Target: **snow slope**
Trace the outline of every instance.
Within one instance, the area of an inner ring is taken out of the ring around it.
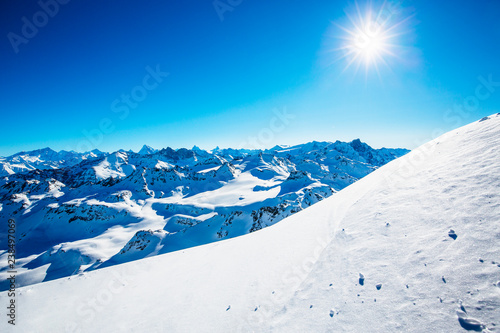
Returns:
[[[19,314],[15,330],[21,332],[353,332],[424,332],[499,331],[500,313],[500,113],[448,133],[386,165],[334,195],[265,229],[243,236],[22,288],[18,292]],[[0,331],[6,331],[6,320],[1,320]],[[8,300],[4,291],[0,296],[5,305]]]
[[[20,156],[30,156],[40,162],[38,169],[11,174],[0,178],[0,221],[15,219],[17,228],[17,286],[24,286],[130,261],[235,237],[262,229],[331,195],[388,162],[408,152],[403,149],[374,149],[358,140],[350,142],[313,142],[286,148],[278,147],[265,151],[253,150],[218,149],[216,155],[193,146],[193,150],[168,148],[157,151],[146,146],[138,154],[124,150],[83,159],[75,165],[72,157],[68,163],[60,153],[47,149],[14,155],[6,159],[13,161]],[[0,291],[8,289],[7,240],[7,223],[0,223]],[[62,169],[55,165],[68,165]]]
[[[76,165],[82,161],[104,156],[107,154],[95,149],[89,152],[79,153],[72,151],[66,151],[62,150],[57,152],[49,148],[45,148],[27,152],[23,151],[7,157],[0,157],[0,177],[8,176],[17,173],[21,173],[35,170],[54,169]]]

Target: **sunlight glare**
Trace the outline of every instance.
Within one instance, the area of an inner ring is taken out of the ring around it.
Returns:
[[[397,47],[395,38],[403,33],[397,32],[398,28],[405,20],[394,24],[394,19],[397,15],[395,10],[383,6],[377,13],[368,8],[363,16],[356,2],[357,17],[353,18],[349,13],[346,13],[350,23],[349,27],[337,26],[345,32],[345,36],[340,38],[344,41],[338,50],[344,51],[341,58],[345,58],[347,61],[344,71],[354,64],[356,65],[356,70],[363,64],[367,73],[369,68],[373,67],[379,72],[378,65],[381,63],[388,66],[386,59],[390,56],[397,56],[394,52]]]

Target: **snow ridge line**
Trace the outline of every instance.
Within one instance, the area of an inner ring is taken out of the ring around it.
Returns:
[[[359,181],[336,193],[329,202],[320,202],[307,210],[316,209],[320,210],[320,206],[325,203],[334,202],[334,207],[327,210],[328,215],[325,221],[331,221],[325,225],[327,230],[324,237],[316,237],[317,245],[310,256],[304,259],[299,267],[295,267],[284,272],[281,278],[282,285],[280,290],[293,290],[294,292],[286,297],[284,292],[278,294],[282,296],[269,297],[267,301],[263,302],[259,310],[251,313],[238,327],[237,332],[255,332],[259,325],[271,322],[269,321],[285,310],[285,306],[297,293],[302,287],[320,260],[324,256],[327,249],[332,248],[339,249],[338,253],[341,252],[339,247],[332,244],[339,231],[339,226],[350,207],[351,207],[379,184],[376,177],[370,177],[372,173]],[[343,195],[350,197],[347,205],[338,197]],[[354,185],[362,181],[371,183],[356,187]],[[358,187],[364,189],[362,194],[358,191]],[[248,330],[254,325],[255,330]],[[293,276],[289,276],[290,272],[292,272]],[[374,173],[381,171],[377,170]],[[300,215],[300,212],[296,214]]]

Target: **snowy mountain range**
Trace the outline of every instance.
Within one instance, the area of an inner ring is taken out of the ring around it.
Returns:
[[[500,113],[448,133],[379,168],[372,173],[330,197],[268,228],[243,236],[80,274],[71,277],[25,287],[17,291],[23,316],[16,327],[23,331],[80,332],[391,332],[497,332],[500,320]],[[257,157],[247,155],[236,165],[226,167],[224,175],[241,170],[240,178],[247,170],[240,165],[253,165]],[[130,214],[151,213],[156,201],[128,210],[124,207],[133,204],[123,194],[123,208]],[[137,243],[149,238],[144,248],[155,247],[153,230],[136,236]],[[300,180],[308,183],[309,177],[290,172],[281,182]],[[258,155],[267,165],[267,170],[283,170],[274,162],[266,162],[266,152]],[[311,156],[323,156],[323,144],[317,144],[318,150],[309,149]],[[362,165],[351,160],[345,165],[356,169]],[[248,175],[241,180],[241,187],[252,182]],[[272,187],[273,178],[261,182]],[[114,229],[115,234],[121,234],[122,226]],[[0,322],[1,329],[8,326],[5,320]],[[283,154],[301,151],[303,146]],[[210,218],[196,224],[205,225]],[[108,237],[109,244],[116,240]]]
[[[407,153],[405,149],[374,149],[359,140],[349,142],[315,142],[289,147],[279,146],[266,150],[215,149],[209,152],[196,147],[192,149],[154,149],[145,145],[138,153],[122,150],[112,153],[104,153],[96,150],[88,153],[56,152],[49,148],[12,155],[1,160],[3,173],[0,182],[0,220],[15,219],[17,227],[17,284],[22,286],[63,277],[247,234],[271,225],[322,200],[367,175],[386,163]],[[7,275],[7,224],[1,224],[0,232],[0,274]],[[5,290],[9,283],[3,278],[0,283],[0,290]]]
[[[85,153],[79,153],[72,151],[63,151],[57,152],[49,148],[42,149],[26,152],[22,152],[6,157],[0,157],[0,177],[12,175],[17,173],[21,173],[38,169],[42,170],[49,169],[55,169],[67,167],[75,165],[85,160],[104,156],[106,154],[96,149]]]

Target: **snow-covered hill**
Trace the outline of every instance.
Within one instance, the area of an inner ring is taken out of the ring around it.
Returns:
[[[63,152],[57,153],[49,149],[19,154],[7,158],[11,163],[18,158],[27,161],[30,155],[33,171],[21,169],[0,179],[0,219],[6,221],[12,217],[17,223],[17,284],[22,286],[67,276],[250,233],[271,225],[327,197],[368,174],[380,166],[408,152],[403,149],[374,149],[356,139],[350,143],[313,142],[292,147],[275,147],[267,151],[253,150],[215,149],[211,153],[198,148],[174,150],[170,148],[159,150],[144,146],[139,153],[122,150],[109,154],[97,152],[78,155],[79,163],[72,152],[68,161],[63,159]],[[0,226],[0,290],[8,289],[7,272],[7,223]]]
[[[386,165],[327,199],[268,228],[240,237],[128,263],[23,288],[18,292],[19,316],[16,328],[20,331],[83,332],[320,332],[424,332],[499,331],[500,318],[500,113],[448,133]],[[151,232],[136,236],[137,241],[151,238]],[[0,322],[2,329],[7,325],[5,320]]]
[[[49,148],[42,149],[26,152],[22,152],[6,157],[0,157],[0,177],[8,176],[13,174],[26,172],[34,170],[55,169],[67,167],[75,165],[84,160],[97,158],[105,155],[106,154],[96,149],[85,153],[79,153],[72,151],[64,151],[64,150],[57,152]]]

